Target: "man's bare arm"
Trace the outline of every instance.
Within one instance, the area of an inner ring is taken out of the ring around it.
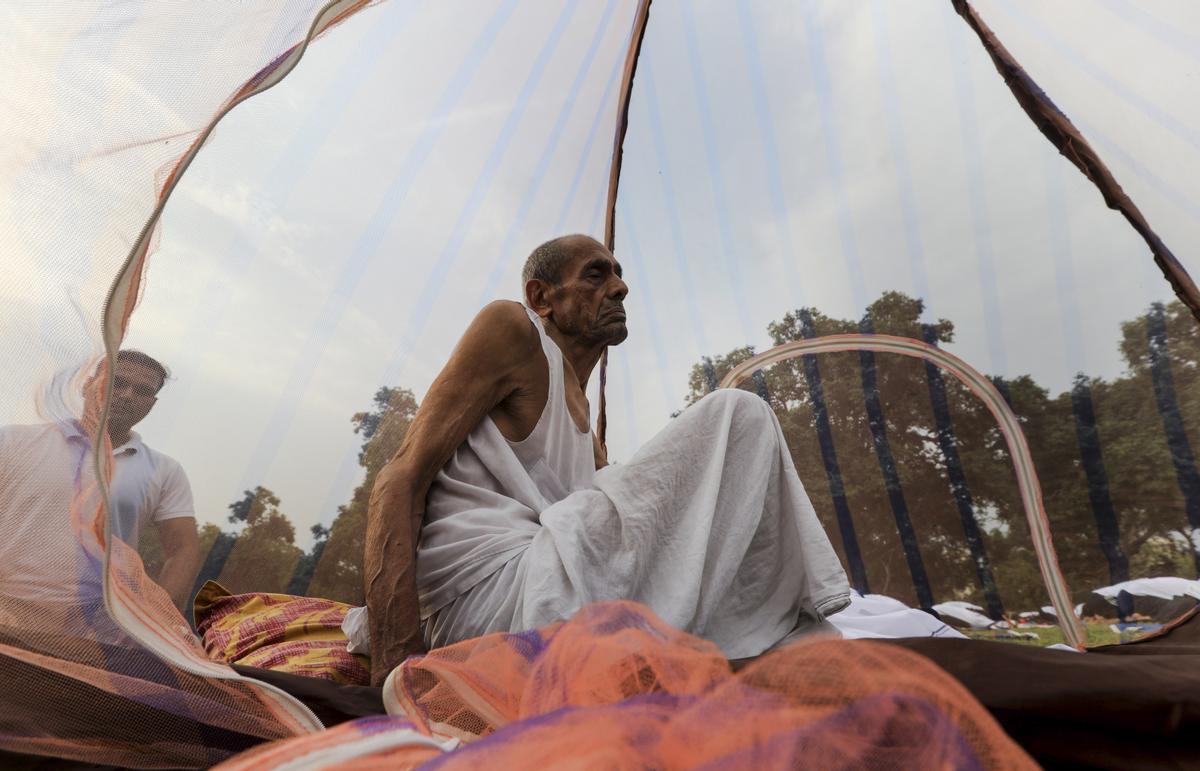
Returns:
[[[196,526],[196,520],[192,517],[178,517],[160,521],[156,527],[166,558],[155,581],[171,596],[175,606],[182,608],[186,615],[189,611],[184,605],[190,600],[190,592],[195,581],[200,561],[200,546]]]
[[[372,683],[379,686],[388,673],[408,655],[422,650],[416,580],[416,547],[428,492],[436,475],[472,430],[517,388],[519,374],[541,343],[522,306],[509,302],[495,302],[484,308],[476,317],[425,396],[399,450],[378,474],[369,503],[364,565],[370,631]]]

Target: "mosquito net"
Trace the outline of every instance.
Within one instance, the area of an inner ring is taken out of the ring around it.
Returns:
[[[805,2],[449,2],[306,0],[183,6],[95,0],[0,9],[0,247],[3,251],[0,418],[0,672],[14,684],[2,707],[6,750],[144,767],[204,767],[258,742],[319,730],[320,722],[297,701],[210,660],[191,625],[191,597],[210,579],[232,592],[275,592],[362,604],[365,509],[375,475],[399,445],[425,391],[476,310],[494,298],[518,298],[523,256],[548,237],[578,231],[611,241],[629,284],[630,339],[609,352],[605,396],[608,456],[619,461],[724,379],[760,394],[778,414],[800,475],[856,590],[928,609],[966,602],[991,619],[1061,619],[1068,643],[1101,633],[1072,620],[1092,591],[1144,576],[1195,579],[1200,565],[1200,389],[1193,244],[1200,235],[1200,115],[1188,89],[1200,68],[1200,9],[1182,0],[1037,3],[1032,0]],[[839,334],[902,337],[910,352],[860,345],[864,339],[746,362],[776,347]],[[201,549],[192,571],[179,554],[193,515]],[[597,413],[599,377],[588,390]]]
[[[383,688],[391,716],[362,718],[321,734],[267,744],[221,765],[221,771],[287,768],[298,761],[315,759],[327,769],[515,767],[519,766],[638,768],[788,768],[857,769],[961,768],[1025,769],[1038,767],[953,678],[917,654],[873,641],[816,641],[772,652],[735,673],[716,646],[671,628],[641,606],[625,602],[594,603],[567,622],[516,634],[494,633],[443,648],[398,667]]]

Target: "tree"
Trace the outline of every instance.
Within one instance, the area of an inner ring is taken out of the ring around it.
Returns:
[[[864,394],[864,361],[856,352],[815,356],[815,365],[806,357],[777,364],[764,373],[770,403],[779,418],[799,472],[825,526],[845,562],[847,524],[835,509],[835,498],[843,499],[872,590],[917,603],[911,575],[912,565],[898,535],[894,493],[884,483],[876,435],[886,435],[892,472],[903,484],[904,504],[920,540],[915,556],[924,566],[937,565],[939,575],[930,577],[936,599],[957,597],[959,586],[948,584],[941,576],[970,568],[971,554],[962,541],[962,531],[943,466],[933,462],[936,432],[922,363],[893,356],[879,356],[874,371],[884,423],[872,427]],[[879,332],[921,338],[926,331],[920,321],[923,303],[898,293],[886,293],[870,306],[864,320],[835,320],[812,308],[796,310],[768,327],[774,345],[813,336],[860,331],[865,322]],[[719,377],[750,354],[745,348],[711,359]],[[933,339],[945,342],[952,340],[953,324],[942,319],[933,326]],[[703,395],[696,386],[704,382],[701,365],[695,366],[690,381],[689,403]],[[827,438],[818,435],[818,411],[827,417]],[[809,382],[820,382],[819,400],[815,400]],[[830,468],[830,460],[837,460],[836,479]],[[831,443],[836,457],[829,458]]]
[[[954,378],[943,376],[945,411],[935,415],[931,375],[920,361],[895,356],[836,353],[778,363],[762,374],[768,400],[779,419],[799,473],[832,540],[845,561],[847,529],[837,505],[843,505],[872,590],[915,603],[911,567],[897,533],[896,498],[881,467],[878,437],[885,434],[892,464],[891,481],[898,481],[917,539],[917,548],[936,599],[966,599],[982,603],[979,556],[982,552],[1008,607],[1038,607],[1046,602],[1006,443],[988,410]],[[1082,376],[1077,382],[1091,397],[1107,488],[1120,530],[1120,544],[1136,575],[1179,568],[1200,509],[1200,475],[1187,476],[1195,461],[1179,447],[1200,448],[1200,329],[1183,305],[1171,302],[1123,325],[1121,349],[1130,369],[1112,382]],[[1097,533],[1095,503],[1081,456],[1078,403],[1069,391],[1053,396],[1028,376],[995,381],[1019,419],[1034,457],[1062,568],[1073,588],[1088,589],[1108,583],[1108,571]],[[889,291],[869,306],[862,319],[834,319],[813,308],[798,309],[768,326],[773,345],[814,336],[867,330],[943,344],[954,342],[953,322],[921,323],[922,301]],[[697,362],[690,373],[688,404],[702,397],[715,381],[754,353],[744,347]],[[968,544],[964,506],[968,503],[983,549]],[[1174,408],[1164,396],[1164,372],[1172,379]],[[868,415],[871,391],[877,389],[877,423]],[[863,371],[873,364],[874,389]]]
[[[319,565],[332,530],[320,524],[311,526],[310,531],[315,539],[310,551],[301,557],[296,566],[285,593],[295,595],[307,595],[315,570]]]
[[[255,592],[285,592],[296,565],[303,555],[303,551],[295,545],[295,528],[279,508],[280,500],[271,490],[258,485],[254,490],[246,490],[242,498],[229,505],[230,514],[227,520],[236,525],[244,525],[220,571],[219,581],[233,593]]]
[[[365,601],[362,567],[367,508],[376,475],[399,448],[419,406],[410,389],[383,387],[375,393],[372,410],[357,413],[351,417],[355,432],[364,438],[358,459],[365,472],[364,479],[355,489],[348,503],[340,506],[326,540],[317,542],[321,551],[315,565],[307,594],[360,605]]]
[[[912,565],[914,544],[904,544],[898,534],[897,497],[887,482],[898,482],[931,593],[936,600],[965,599],[986,605],[981,554],[1006,608],[1014,610],[1044,606],[1046,598],[1006,443],[989,411],[952,376],[942,376],[940,391],[922,361],[883,354],[865,358],[851,351],[779,362],[741,386],[766,398],[779,419],[804,485],[845,563],[852,538],[869,589],[916,604]],[[1195,450],[1200,450],[1200,329],[1182,304],[1157,305],[1122,326],[1121,348],[1128,370],[1110,381],[1080,375],[1074,386],[1088,392],[1107,490],[1132,575],[1187,574],[1189,561],[1195,562],[1193,516],[1200,516],[1200,476],[1195,475]],[[362,558],[367,506],[377,473],[399,448],[418,407],[409,390],[386,386],[376,392],[370,409],[351,416],[352,429],[363,438],[358,457],[365,476],[329,527],[314,526],[314,548],[302,555],[276,495],[260,486],[230,505],[230,521],[242,531],[237,536],[206,524],[200,536],[211,554],[204,571],[238,588],[306,593],[358,604],[363,601]],[[1033,454],[1062,569],[1072,587],[1082,592],[1107,583],[1109,574],[1097,532],[1095,501],[1081,454],[1079,402],[1070,390],[1054,395],[1028,375],[993,380],[1017,415]],[[922,301],[890,291],[870,305],[861,319],[836,319],[809,307],[786,314],[768,327],[773,344],[815,336],[869,330],[946,345],[954,342],[954,324],[946,318],[924,323]],[[703,358],[690,372],[686,403],[697,401],[734,367],[755,355],[751,347]],[[143,555],[149,570],[157,563],[153,543],[143,542]],[[890,467],[882,463],[878,436],[886,436]],[[976,524],[978,544],[970,542],[967,515]]]
[[[347,504],[341,505],[331,526],[316,524],[311,529],[315,542],[307,554],[295,545],[295,528],[281,510],[279,497],[260,485],[229,505],[229,522],[241,530],[228,533],[209,523],[201,529],[202,553],[207,554],[193,591],[198,591],[205,580],[216,579],[233,592],[262,591],[319,596],[353,604],[363,604],[362,564],[367,504],[377,473],[398,449],[418,407],[411,390],[383,387],[374,394],[373,409],[352,415],[353,431],[364,438],[358,458],[366,473]],[[143,549],[151,560],[162,551],[153,539],[143,539]]]

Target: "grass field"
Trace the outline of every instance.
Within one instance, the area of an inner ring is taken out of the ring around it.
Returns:
[[[1056,627],[1024,627],[1011,631],[1037,634],[1037,640],[1007,638],[1003,636],[1011,630],[964,630],[964,634],[973,639],[994,640],[1042,647],[1064,642],[1061,629]],[[1108,622],[1086,623],[1088,647],[1128,642],[1140,635],[1127,636],[1123,640],[1121,635],[1111,629]]]

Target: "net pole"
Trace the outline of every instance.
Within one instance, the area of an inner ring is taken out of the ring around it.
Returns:
[[[1109,208],[1120,212],[1150,247],[1154,260],[1180,300],[1191,312],[1200,322],[1200,290],[1190,275],[1152,228],[1139,209],[1124,191],[1101,158],[1071,121],[1054,103],[1017,61],[982,19],[968,0],[951,0],[953,7],[975,33],[1022,109],[1049,141],[1096,186]]]
[[[615,213],[623,155],[623,144],[628,126],[628,116],[634,78],[646,30],[651,0],[639,0],[635,13],[623,71],[621,87],[618,97],[618,102],[612,159],[610,169],[606,207],[604,239],[605,246],[612,252],[615,246]],[[599,400],[596,433],[601,446],[607,449],[606,440],[607,425],[606,404],[606,390],[609,349],[605,348],[600,360],[599,383]]]

